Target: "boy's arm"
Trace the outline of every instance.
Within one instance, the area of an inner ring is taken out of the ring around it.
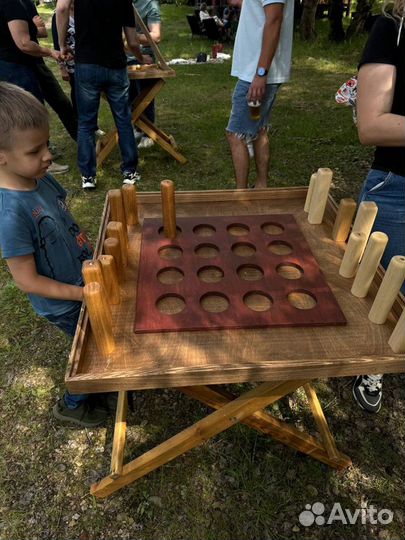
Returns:
[[[13,257],[6,259],[7,265],[18,288],[24,292],[48,298],[64,300],[79,301],[83,301],[83,287],[72,285],[60,282],[38,274],[36,268],[34,256],[30,254],[21,256]]]
[[[269,71],[270,67],[278,46],[283,18],[284,3],[272,3],[264,6],[265,16],[265,23],[263,32],[261,53],[257,67],[262,67]],[[267,76],[261,77],[256,75],[251,84],[248,94],[248,101],[261,101],[265,93],[267,81]]]

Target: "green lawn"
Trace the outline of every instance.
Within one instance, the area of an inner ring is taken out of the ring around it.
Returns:
[[[89,496],[89,485],[108,472],[112,438],[112,420],[106,426],[88,431],[61,426],[51,416],[51,406],[63,392],[63,379],[70,343],[60,332],[33,315],[25,296],[17,290],[2,262],[0,271],[0,540],[35,539],[252,540],[305,539],[399,539],[404,537],[404,402],[403,377],[385,377],[383,410],[375,417],[366,416],[353,403],[349,379],[322,380],[316,386],[339,447],[353,458],[354,467],[339,473],[239,425],[180,457],[103,502]],[[290,186],[306,184],[312,172],[321,166],[334,169],[334,196],[338,199],[348,195],[356,197],[371,160],[372,150],[359,146],[350,111],[335,104],[334,95],[341,83],[354,74],[364,39],[362,35],[349,43],[331,46],[327,40],[327,21],[318,22],[319,38],[313,45],[295,40],[292,82],[281,89],[275,106],[271,134],[272,157],[269,186]],[[142,190],[157,190],[162,179],[171,178],[179,189],[234,188],[232,164],[224,134],[234,82],[230,76],[230,62],[219,64],[177,67],[177,78],[168,81],[157,101],[158,125],[174,135],[189,163],[182,167],[157,147],[141,152]],[[134,413],[130,413],[126,459],[131,459],[206,415],[208,409],[172,390],[137,392]],[[118,150],[110,156],[100,174],[96,193],[82,193],[76,162],[76,148],[52,112],[52,139],[62,156],[57,161],[70,164],[71,172],[59,179],[68,190],[71,209],[92,239],[96,237],[106,190],[120,185]],[[386,526],[366,524],[302,527],[297,518],[307,503],[322,502],[330,509],[335,501],[354,512],[362,503],[396,511],[393,523]],[[191,8],[163,5],[164,40],[161,48],[166,57],[195,57],[199,51],[210,52],[210,43],[203,39],[191,39],[185,15]],[[302,395],[298,394],[273,407],[273,414],[314,432],[314,426]],[[103,103],[99,126],[106,130],[112,126],[111,114]],[[43,9],[46,18],[52,11]]]

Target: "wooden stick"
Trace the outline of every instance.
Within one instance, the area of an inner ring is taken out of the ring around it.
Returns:
[[[176,228],[175,200],[174,183],[169,180],[165,180],[161,182],[162,211],[163,217],[164,233],[166,237],[172,239],[176,238],[177,231]]]
[[[366,234],[366,242],[370,234],[378,211],[378,207],[374,201],[363,201],[359,206],[353,226],[352,232],[360,232]],[[363,256],[364,248],[360,255],[360,259]]]
[[[124,279],[124,269],[123,265],[122,260],[121,250],[119,242],[116,238],[107,238],[104,242],[103,246],[105,254],[113,256],[116,264],[116,270],[119,283]]]
[[[351,293],[355,296],[361,298],[366,297],[380,262],[382,256],[388,241],[388,237],[385,233],[379,232],[373,232],[370,237],[352,286]]]
[[[307,213],[309,212],[313,190],[316,181],[317,173],[313,173],[310,178],[307,194],[304,207],[304,211]]]
[[[405,353],[405,307],[389,339],[388,343],[394,353],[400,354]]]
[[[108,300],[111,304],[116,305],[120,303],[120,290],[118,280],[116,265],[115,261],[113,256],[104,254],[99,256],[99,260],[101,264],[101,268],[103,276]]]
[[[85,285],[83,292],[89,316],[91,327],[95,338],[96,344],[100,354],[105,357],[109,357],[115,348],[115,344],[112,329],[112,319],[110,309],[101,285],[98,283],[90,283]]]
[[[108,192],[108,197],[110,205],[110,221],[114,221],[121,222],[123,225],[126,244],[128,244],[127,228],[127,224],[126,220],[124,207],[121,190],[119,189],[115,189]]]
[[[383,280],[378,291],[368,317],[370,321],[376,324],[384,324],[387,318],[398,293],[401,288],[405,278],[405,256],[394,256],[391,260],[387,269]]]
[[[106,230],[106,234],[107,238],[115,238],[118,240],[121,252],[121,256],[123,267],[127,266],[127,257],[128,259],[127,250],[127,245],[126,240],[124,235],[124,231],[123,224],[120,222],[114,221],[110,221],[107,225]]]
[[[138,225],[139,223],[138,211],[137,200],[136,185],[122,185],[122,195],[125,213],[127,225]]]
[[[332,171],[328,168],[320,168],[318,170],[311,198],[308,217],[308,222],[311,224],[320,224],[322,223],[333,175]]]
[[[100,262],[97,260],[87,260],[83,262],[82,269],[82,273],[85,284],[93,282],[100,283],[104,292],[106,291],[106,289],[101,266]]]
[[[355,201],[351,198],[343,198],[340,202],[332,233],[332,239],[337,242],[345,242],[349,235],[352,222],[357,206]]]
[[[340,275],[346,278],[350,278],[356,275],[361,255],[363,253],[367,238],[364,233],[357,232],[352,232],[349,238],[345,253],[343,257],[339,271]]]
[[[116,412],[114,433],[111,463],[111,478],[115,479],[122,475],[123,461],[126,437],[126,426],[127,404],[127,391],[118,391],[118,400]]]

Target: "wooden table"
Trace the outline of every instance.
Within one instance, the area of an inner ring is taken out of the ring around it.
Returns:
[[[70,392],[96,392],[119,391],[111,473],[90,489],[96,497],[105,497],[234,425],[241,422],[289,446],[337,469],[349,467],[351,459],[337,449],[311,381],[317,378],[351,376],[368,373],[398,373],[404,371],[403,356],[392,352],[388,340],[404,305],[403,297],[399,296],[386,323],[382,325],[374,325],[366,318],[384,271],[379,270],[368,298],[360,299],[350,295],[352,280],[341,277],[338,271],[345,245],[331,240],[331,231],[336,214],[336,203],[329,197],[323,225],[310,225],[303,209],[307,188],[292,188],[288,189],[182,192],[176,194],[177,216],[250,215],[272,213],[293,213],[347,320],[347,326],[286,328],[133,334],[140,239],[140,225],[128,227],[129,247],[125,277],[121,285],[121,304],[111,307],[116,348],[108,358],[103,358],[98,351],[89,322],[87,310],[83,307],[66,374],[66,384]],[[125,445],[126,391],[155,388],[175,388],[217,410],[213,413],[166,441],[124,465],[123,454]],[[300,387],[304,388],[320,434],[319,439],[290,426],[268,414],[264,408]],[[161,216],[160,193],[139,193],[138,198],[140,218]],[[219,384],[265,381],[240,396],[233,396]],[[110,205],[107,201],[102,219],[96,254],[100,255],[110,214]]]

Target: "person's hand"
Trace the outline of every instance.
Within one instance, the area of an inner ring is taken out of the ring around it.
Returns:
[[[45,23],[42,18],[38,15],[35,15],[32,20],[36,27],[39,29],[45,28]]]
[[[71,80],[70,79],[69,74],[65,67],[62,65],[61,64],[60,68],[62,80],[67,81]]]
[[[145,64],[152,64],[153,62],[153,60],[151,56],[149,55],[142,55],[144,65]]]
[[[250,86],[247,96],[247,101],[257,101],[261,102],[265,95],[267,81],[267,77],[260,77],[256,75]]]
[[[66,62],[69,61],[73,60],[74,57],[71,49],[67,46],[62,46],[60,52],[60,59]]]
[[[61,57],[61,53],[62,52],[51,49],[50,51],[50,55],[49,56],[58,62],[62,59]]]

